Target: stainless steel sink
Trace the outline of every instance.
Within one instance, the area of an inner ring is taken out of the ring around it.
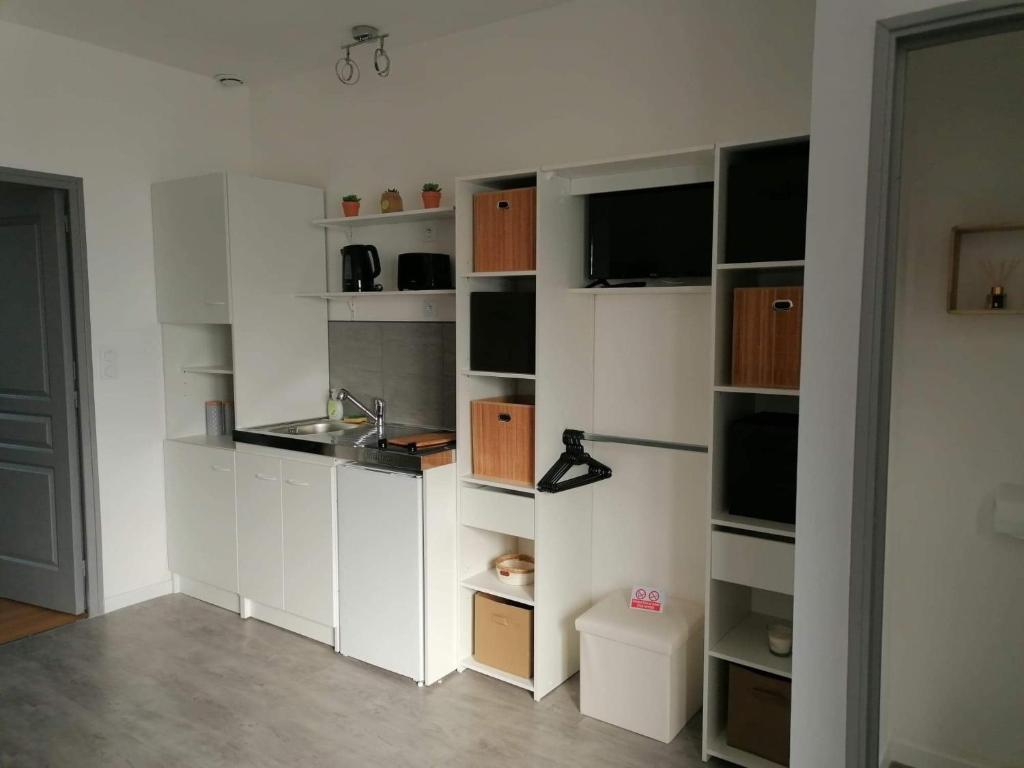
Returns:
[[[364,425],[346,423],[337,421],[323,420],[317,422],[290,425],[270,430],[271,431],[278,434],[295,435],[314,435],[358,429],[362,428]]]

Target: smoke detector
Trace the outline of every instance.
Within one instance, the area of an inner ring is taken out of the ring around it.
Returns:
[[[245,80],[241,77],[237,75],[224,73],[214,75],[214,78],[220,85],[226,88],[232,88],[245,85]]]

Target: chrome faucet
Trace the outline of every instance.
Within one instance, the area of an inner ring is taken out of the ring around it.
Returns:
[[[338,399],[343,403],[346,399],[365,414],[376,427],[378,443],[382,443],[385,439],[385,428],[386,404],[384,400],[378,397],[373,400],[374,409],[372,410],[365,405],[346,389],[341,388],[338,393]]]

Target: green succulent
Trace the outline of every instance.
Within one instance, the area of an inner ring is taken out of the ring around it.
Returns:
[[[423,184],[422,191],[425,192],[439,192],[443,189],[438,183],[434,182],[428,182]]]
[[[360,196],[353,194],[349,194],[342,197],[343,202],[357,202],[355,203],[361,202]]]

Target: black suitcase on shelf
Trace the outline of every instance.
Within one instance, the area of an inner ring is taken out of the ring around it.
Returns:
[[[531,374],[535,373],[536,302],[534,293],[488,292],[472,292],[470,298],[470,365],[473,370],[498,372]]]
[[[738,419],[729,425],[726,449],[726,498],[730,514],[792,524],[795,520],[798,419],[797,414],[762,412]]]

